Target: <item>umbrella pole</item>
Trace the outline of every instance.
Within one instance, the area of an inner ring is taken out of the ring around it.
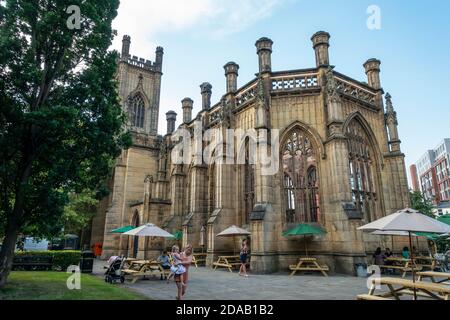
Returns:
[[[414,268],[415,264],[414,255],[414,251],[412,248],[412,238],[410,230],[409,233],[409,239],[411,254],[410,259],[411,257],[411,267],[413,279],[413,283],[415,283],[415,270]],[[417,300],[417,291],[415,287],[414,290],[414,300]]]

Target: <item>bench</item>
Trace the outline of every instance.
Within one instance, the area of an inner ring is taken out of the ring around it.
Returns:
[[[14,270],[37,271],[51,271],[53,264],[53,257],[49,256],[21,256],[17,257],[14,257],[12,269]]]
[[[147,262],[149,263],[144,263],[134,264],[131,268],[122,270],[124,276],[128,276],[131,277],[131,283],[135,283],[138,279],[142,278],[146,278],[148,276],[158,276],[158,275],[162,278],[167,276],[170,272],[170,270],[164,270],[159,263],[151,262]]]
[[[392,299],[382,297],[374,295],[364,294],[362,294],[357,296],[357,300],[372,300],[376,301],[391,300],[392,302]]]
[[[400,296],[405,295],[414,295],[430,299],[439,300],[450,300],[450,287],[441,285],[435,283],[416,281],[416,282],[409,280],[394,278],[379,278],[377,279],[373,279],[372,287],[370,289],[368,295],[386,298],[394,297],[396,300],[400,300]],[[388,286],[389,292],[378,295],[375,295],[375,291],[378,287],[378,285]],[[394,286],[399,286],[395,289]]]
[[[421,281],[426,278],[430,278],[433,283],[436,283],[444,285],[450,285],[450,273],[446,273],[429,271],[427,272],[418,272],[417,274],[419,277],[418,281]],[[441,278],[441,280],[437,280],[437,278]]]
[[[391,269],[403,271],[403,273],[402,277],[405,278],[407,272],[412,272],[412,268],[410,267],[399,266],[393,265],[380,265],[379,267],[382,269]],[[424,268],[421,266],[416,266],[415,268],[414,266],[414,271],[420,271]]]
[[[206,259],[207,255],[206,253],[204,254],[193,254],[192,263],[193,264],[194,264],[197,269],[198,267],[198,265],[201,264],[206,264]]]
[[[240,256],[220,256],[217,261],[213,263],[214,269],[215,270],[219,267],[228,268],[228,269],[231,273],[233,272],[233,268],[240,266],[241,266]]]
[[[298,264],[296,265],[290,265],[289,268],[292,272],[289,276],[294,276],[297,272],[306,271],[320,272],[326,277],[328,277],[329,267],[326,265],[319,265],[316,258],[300,258]]]

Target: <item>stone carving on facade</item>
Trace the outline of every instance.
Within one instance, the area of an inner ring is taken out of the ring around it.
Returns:
[[[398,125],[397,114],[394,109],[392,101],[392,97],[388,92],[385,97],[386,101],[386,120],[392,120],[395,125]]]
[[[265,96],[264,89],[264,85],[262,77],[259,77],[256,89],[256,119],[257,127],[261,128],[265,127],[264,128],[268,127],[268,117],[269,109],[267,101]]]
[[[222,124],[224,128],[231,128],[233,124],[233,118],[232,109],[230,101],[223,97],[221,100],[221,106],[219,116],[220,121]]]
[[[329,102],[339,102],[340,100],[340,96],[338,90],[338,86],[336,80],[334,76],[333,69],[332,67],[328,67],[327,71],[326,72],[325,77],[326,85],[325,83],[326,88],[326,92]]]

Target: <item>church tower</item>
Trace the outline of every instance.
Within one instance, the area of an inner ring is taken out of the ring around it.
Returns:
[[[101,202],[99,210],[92,223],[92,230],[91,245],[102,244],[104,257],[114,254],[126,254],[131,248],[135,248],[134,253],[137,257],[140,251],[145,249],[145,243],[140,243],[140,239],[131,239],[110,233],[114,229],[129,225],[140,226],[145,221],[143,200],[144,196],[142,189],[151,194],[151,188],[145,188],[153,178],[153,174],[158,171],[158,161],[161,138],[157,135],[163,58],[163,47],[157,47],[154,62],[130,54],[131,40],[130,36],[124,35],[122,42],[122,48],[117,69],[118,91],[123,109],[127,116],[127,127],[132,134],[133,143],[129,149],[123,151],[121,156],[117,160],[109,184],[110,195]]]

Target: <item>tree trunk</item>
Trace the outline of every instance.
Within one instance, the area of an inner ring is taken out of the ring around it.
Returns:
[[[25,196],[25,192],[24,187],[28,181],[31,171],[32,160],[26,162],[25,169],[21,175],[21,183],[16,192],[16,196],[13,210],[7,221],[4,243],[0,252],[0,288],[6,285],[7,279],[12,268],[17,237],[20,229],[24,214]]]
[[[19,223],[18,223],[16,218],[13,217],[8,223],[6,230],[4,241],[0,253],[0,288],[4,287],[6,283],[12,267],[14,256],[15,248],[20,227]]]

